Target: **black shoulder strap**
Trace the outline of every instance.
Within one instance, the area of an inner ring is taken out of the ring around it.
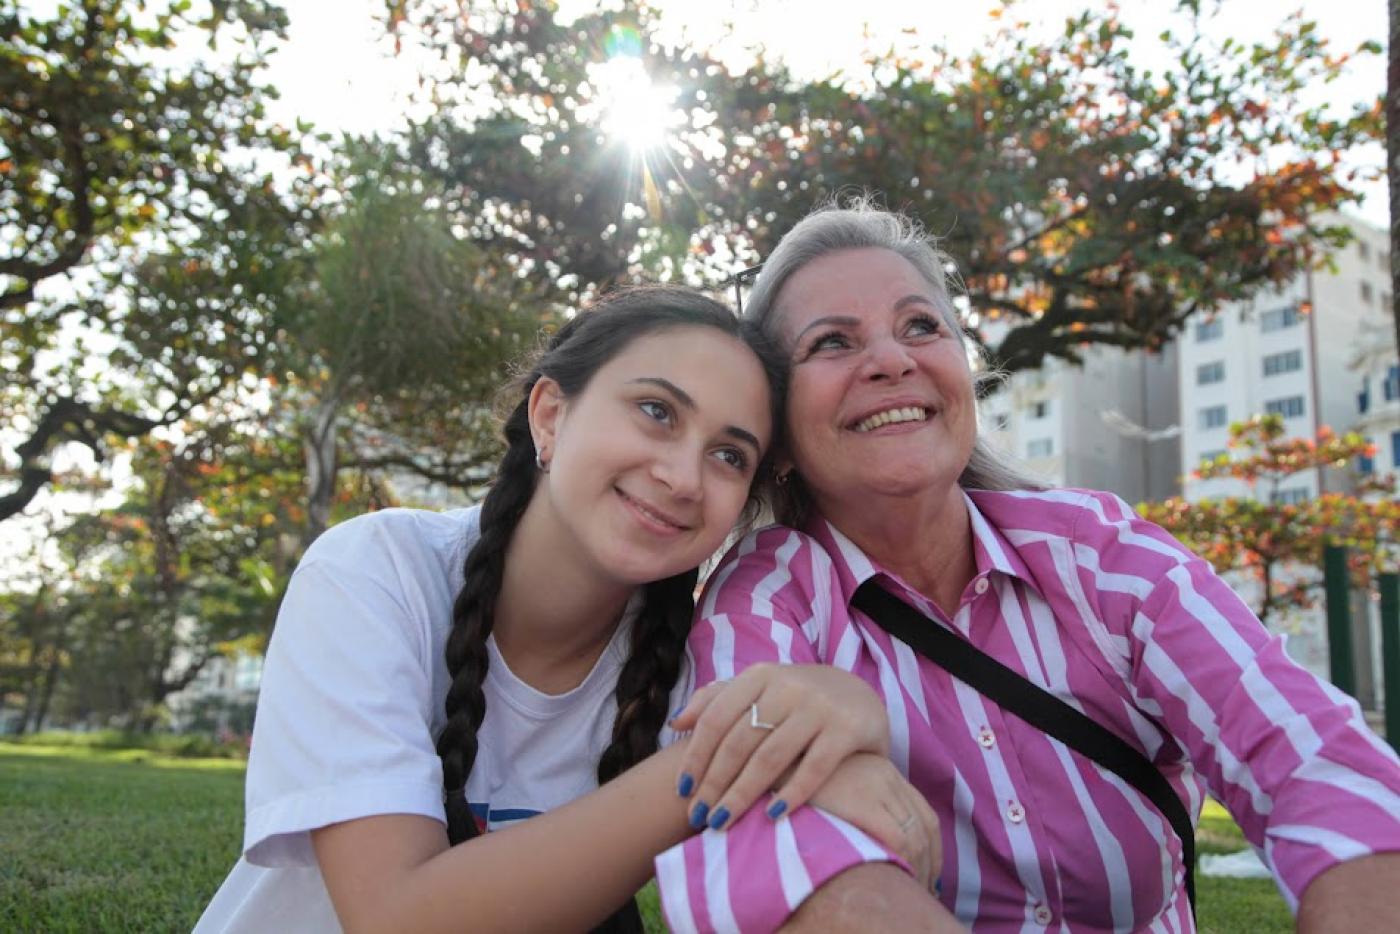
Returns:
[[[1187,893],[1194,917],[1196,902],[1194,878],[1194,830],[1186,809],[1166,778],[1143,754],[1097,722],[943,627],[879,586],[872,578],[860,586],[851,602],[885,630],[1009,712],[1115,774],[1146,796],[1163,814],[1181,841]]]

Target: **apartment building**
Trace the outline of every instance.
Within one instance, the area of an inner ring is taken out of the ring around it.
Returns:
[[[1201,462],[1228,453],[1229,424],[1260,414],[1280,414],[1290,437],[1313,437],[1323,425],[1339,432],[1362,430],[1378,445],[1375,459],[1343,469],[1308,470],[1256,488],[1232,477],[1185,481],[1183,493],[1189,499],[1243,496],[1294,504],[1327,492],[1351,490],[1358,472],[1396,470],[1400,463],[1400,370],[1395,367],[1393,325],[1386,311],[1390,306],[1388,232],[1348,218],[1356,239],[1333,257],[1330,268],[1308,272],[1288,283],[1192,323],[1178,340],[1181,426],[1180,473],[1188,476]],[[1359,692],[1363,706],[1375,707],[1379,687],[1376,614],[1369,595],[1360,592],[1352,597]],[[1320,609],[1296,612],[1275,624],[1289,633],[1289,653],[1295,660],[1324,677],[1329,670],[1324,616]],[[1255,585],[1244,579],[1232,581],[1248,602],[1256,600]],[[1294,567],[1283,574],[1316,575],[1316,569]]]
[[[1180,493],[1176,380],[1176,347],[1170,346],[1158,354],[1106,346],[1085,347],[1083,367],[1052,359],[1038,370],[1014,374],[1000,390],[982,403],[984,428],[995,443],[1020,458],[1053,484],[1113,491],[1131,503],[1165,498]]]
[[[1349,221],[1358,239],[1334,257],[1332,269],[1314,271],[1192,323],[1179,339],[1179,396],[1182,421],[1181,472],[1187,475],[1204,460],[1213,460],[1227,451],[1229,424],[1260,414],[1280,414],[1290,437],[1313,437],[1324,424],[1340,432],[1357,426],[1359,401],[1367,386],[1355,363],[1374,327],[1366,326],[1390,302],[1387,232],[1358,221]],[[1189,498],[1257,495],[1292,503],[1316,496],[1321,491],[1348,488],[1351,479],[1340,471],[1312,471],[1289,478],[1272,489],[1251,491],[1243,481],[1225,478],[1187,482],[1184,493]],[[1384,395],[1384,378],[1372,381],[1377,396]]]

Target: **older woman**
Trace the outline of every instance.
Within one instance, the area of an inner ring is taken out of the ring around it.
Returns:
[[[990,449],[978,435],[973,373],[945,282],[946,260],[908,220],[863,203],[816,212],[787,234],[764,266],[746,308],[791,354],[787,438],[774,511],[782,524],[746,537],[714,575],[690,640],[701,684],[764,662],[829,663],[856,673],[880,692],[891,715],[893,759],[940,816],[943,858],[939,902],[978,930],[1192,931],[1181,842],[1164,811],[1137,787],[1004,709],[886,631],[851,602],[867,580],[918,610],[927,627],[940,627],[1087,716],[1148,760],[1194,821],[1207,791],[1225,804],[1272,869],[1301,929],[1394,930],[1400,905],[1400,762],[1367,728],[1354,702],[1301,669],[1210,567],[1110,493],[1043,489]],[[810,873],[792,855],[832,851],[821,824],[766,820],[757,810],[722,835],[708,833],[657,858],[664,907],[674,928],[770,928],[785,921],[867,929],[933,926],[942,915],[938,903],[864,845]]]

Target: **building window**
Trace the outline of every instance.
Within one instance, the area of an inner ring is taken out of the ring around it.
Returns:
[[[1202,452],[1199,459],[1201,464],[1213,464],[1227,457],[1228,451],[1225,449],[1214,449]]]
[[[1223,334],[1223,319],[1219,317],[1212,317],[1197,322],[1195,326],[1195,335],[1197,342],[1206,342],[1220,338]]]
[[[1053,454],[1053,440],[1048,438],[1031,440],[1028,444],[1027,449],[1027,456],[1030,458],[1039,458],[1048,457]]]
[[[1263,372],[1266,377],[1300,370],[1302,366],[1302,359],[1301,350],[1291,350],[1264,356],[1263,361]]]
[[[1370,257],[1370,245],[1363,241],[1358,241],[1357,245],[1360,257],[1364,261],[1369,261]]]
[[[1198,365],[1196,381],[1198,385],[1207,385],[1222,382],[1225,377],[1225,365],[1222,360],[1209,363]]]
[[[1227,422],[1227,409],[1225,405],[1217,405],[1199,409],[1199,421],[1201,429],[1210,429],[1224,426]]]
[[[1266,414],[1279,415],[1285,418],[1291,418],[1303,416],[1305,409],[1304,396],[1298,395],[1267,401],[1265,405]]]
[[[1383,396],[1386,401],[1392,401],[1400,398],[1400,365],[1393,365],[1388,368],[1386,377],[1383,385]]]
[[[1298,309],[1296,305],[1290,305],[1284,307],[1270,310],[1262,313],[1259,318],[1261,331],[1268,332],[1288,328],[1298,323],[1299,319]]]
[[[1363,376],[1361,389],[1357,396],[1357,405],[1359,414],[1365,414],[1369,411],[1370,399],[1370,393],[1369,376]]]
[[[1374,461],[1372,457],[1365,455],[1358,455],[1356,461],[1356,472],[1362,476],[1370,476],[1374,471]]]
[[[1400,431],[1391,432],[1392,467],[1400,468]]]
[[[1030,407],[1030,418],[1035,419],[1040,419],[1044,418],[1049,414],[1049,401],[1039,401],[1034,403]]]
[[[1360,283],[1360,292],[1362,301],[1368,304],[1372,303],[1374,298],[1374,291],[1372,285],[1368,282],[1364,281]]]
[[[1308,500],[1308,491],[1306,487],[1297,487],[1276,490],[1271,493],[1270,502],[1276,505],[1296,505]]]

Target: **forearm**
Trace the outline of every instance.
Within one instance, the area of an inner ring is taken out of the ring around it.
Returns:
[[[1302,934],[1316,934],[1333,931],[1376,931],[1390,929],[1400,917],[1400,853],[1381,853],[1341,863],[1322,873],[1308,885],[1299,903],[1297,930]]]
[[[659,752],[601,788],[569,804],[502,830],[447,848],[444,835],[433,852],[398,864],[407,867],[380,878],[341,879],[331,892],[346,931],[461,931],[464,925],[474,931],[585,930],[602,921],[650,878],[653,856],[689,835],[683,800],[676,795],[674,783],[684,746],[684,742]],[[373,901],[361,897],[371,884],[376,895]]]
[[[966,931],[946,908],[904,871],[890,863],[868,863],[853,867],[830,880],[805,900],[798,910],[781,930],[787,934],[881,931],[920,932],[924,934],[949,934]]]

